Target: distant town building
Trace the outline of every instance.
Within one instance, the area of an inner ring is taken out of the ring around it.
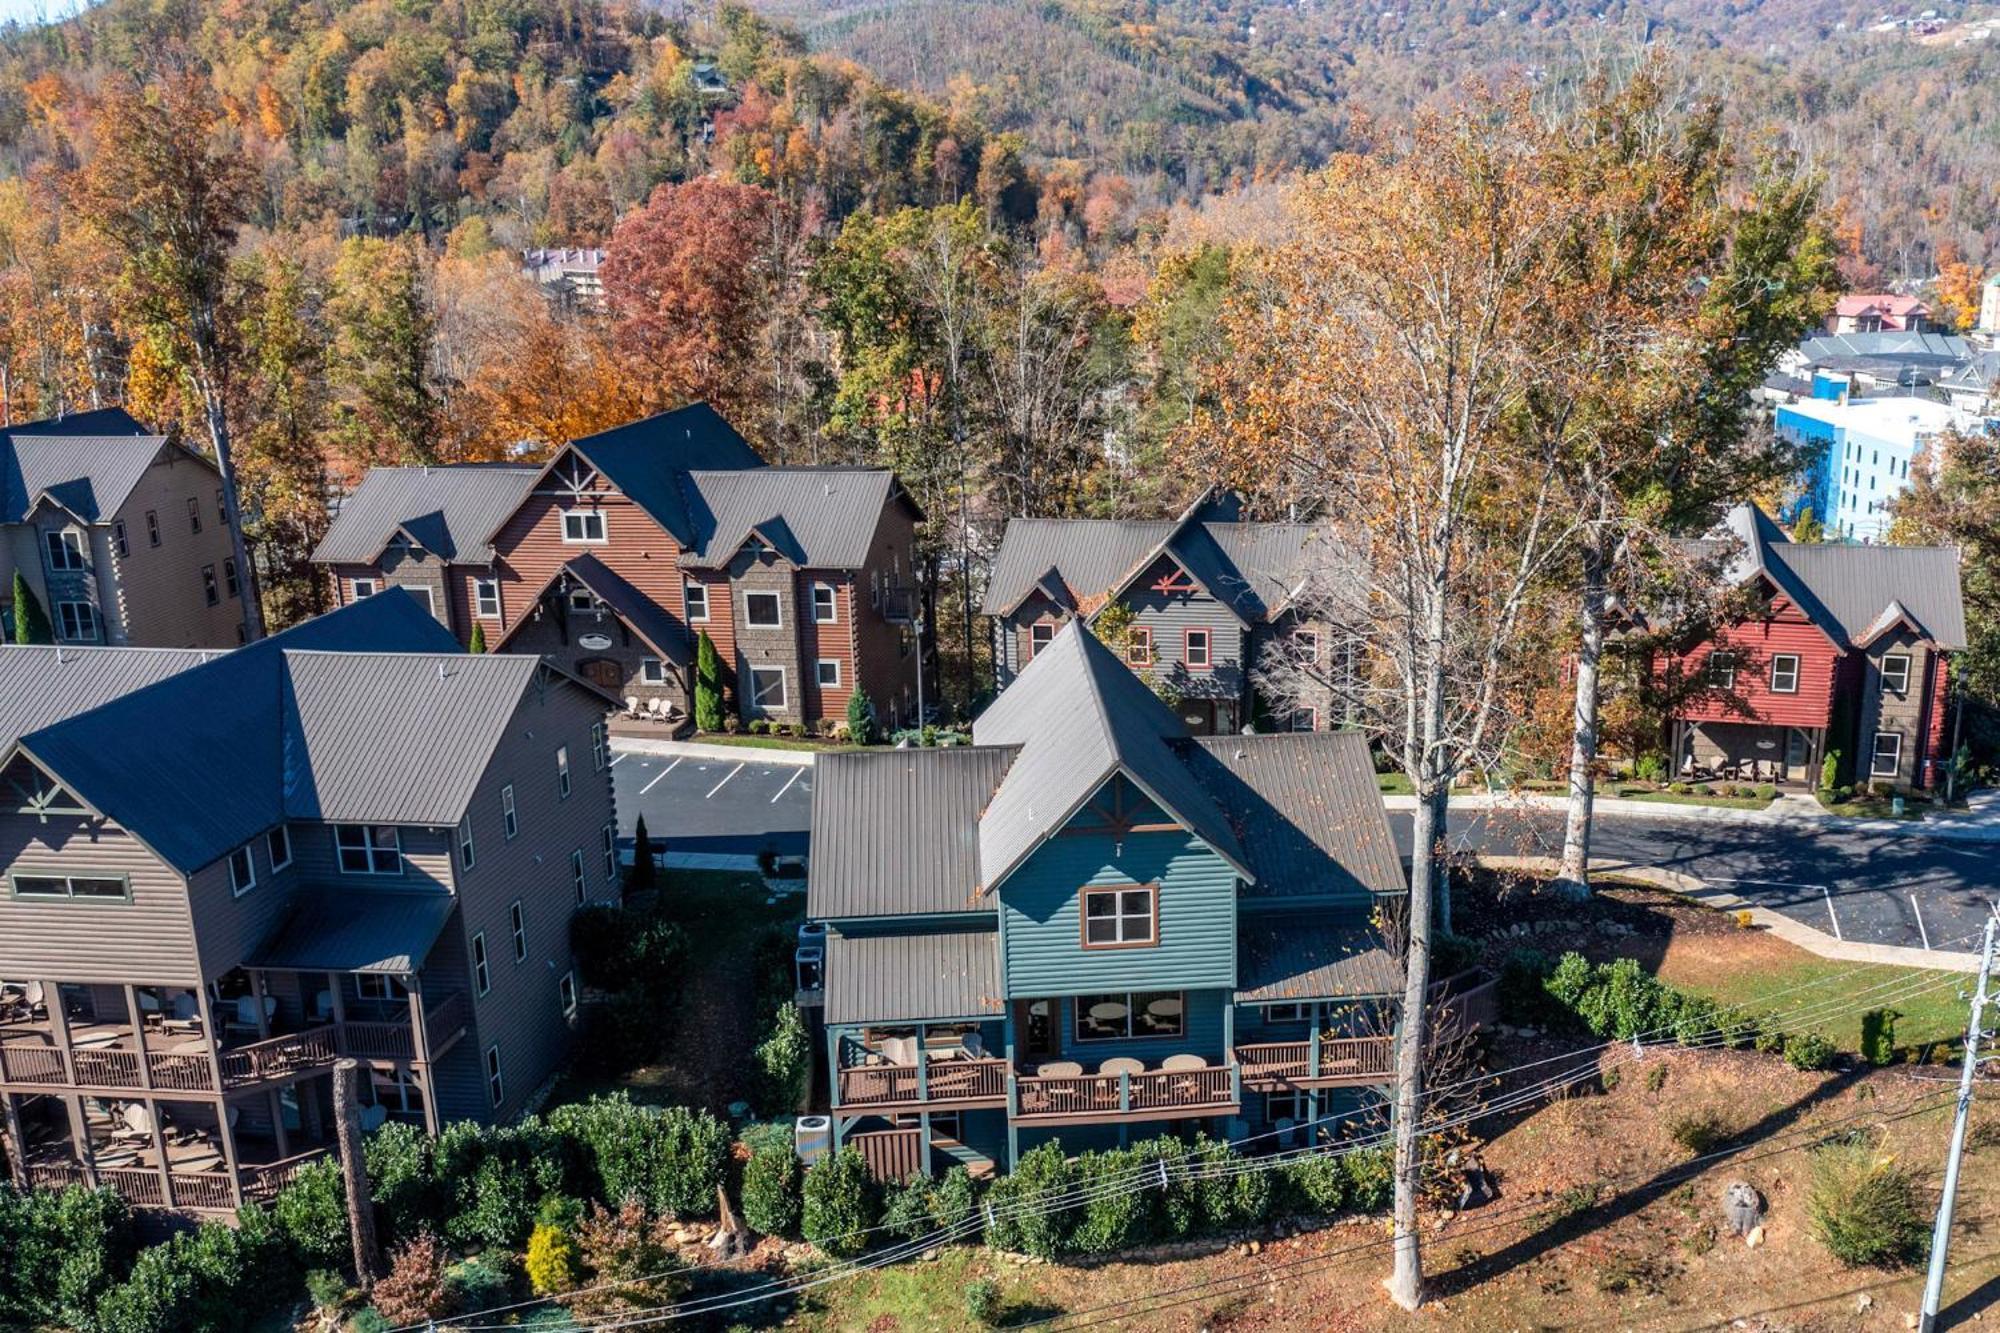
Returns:
[[[600,311],[604,308],[604,293],[599,271],[606,252],[599,248],[536,248],[523,251],[523,273],[552,294],[561,304],[573,309]]]
[[[1932,332],[1943,330],[1931,307],[1919,298],[1888,293],[1849,294],[1841,297],[1827,327],[1831,333]]]
[[[1980,332],[2000,335],[2000,272],[1984,282],[1978,325]]]
[[[1918,397],[1883,397],[1835,400],[1808,398],[1778,407],[1774,426],[1782,438],[1819,445],[1799,501],[1824,523],[1829,536],[1871,543],[1885,538],[1890,522],[1889,503],[1909,487],[1912,467],[1926,444],[1951,429],[1978,429],[1981,418],[1940,402]]]
[[[1903,395],[1937,385],[1976,356],[1975,348],[1963,337],[1933,332],[1886,332],[1810,336],[1780,360],[1776,373],[1765,385],[1766,394],[1781,401],[1788,397],[1807,397],[1833,400],[1873,395]]]

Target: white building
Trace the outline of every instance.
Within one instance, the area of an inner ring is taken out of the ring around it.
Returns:
[[[2000,273],[1996,273],[1985,281],[1982,291],[1982,298],[1978,326],[1981,331],[1990,334],[2000,334]]]
[[[1890,502],[1910,487],[1911,468],[1926,445],[1951,429],[1969,431],[1981,428],[1981,418],[1943,403],[1914,397],[1884,397],[1846,400],[1804,399],[1778,408],[1775,425],[1780,434],[1792,439],[1814,441],[1825,445],[1806,496],[1831,537],[1866,542],[1884,541],[1891,523]]]

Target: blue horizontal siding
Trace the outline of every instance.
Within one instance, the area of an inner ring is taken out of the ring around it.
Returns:
[[[1108,836],[1059,836],[1045,843],[1002,885],[1002,958],[1006,993],[1011,998],[1083,993],[1115,989],[1187,989],[1234,986],[1236,974],[1236,872],[1226,861],[1184,832],[1129,835],[1117,844]],[[1159,882],[1159,944],[1144,948],[1085,950],[1078,928],[1082,888]]]

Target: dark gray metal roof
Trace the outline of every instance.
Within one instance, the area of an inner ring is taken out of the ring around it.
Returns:
[[[400,530],[425,549],[445,560],[482,565],[492,559],[490,538],[527,497],[541,469],[530,465],[463,464],[437,467],[390,467],[373,469],[341,504],[340,512],[311,558],[318,563],[372,563]]]
[[[344,722],[323,716],[336,688],[322,681],[344,669],[387,677],[366,659],[341,667],[300,666],[316,732],[302,722],[291,657],[327,648],[341,655],[417,652],[434,676],[438,662],[454,668],[471,661],[448,632],[408,593],[392,589],[23,735],[17,744],[84,801],[130,831],[183,873],[201,868],[293,813],[311,815],[324,804],[318,786],[329,779],[343,806],[361,803],[358,756],[383,756],[384,769],[371,775],[375,784],[404,788],[403,773],[428,769],[431,783],[452,763],[476,767],[483,759],[464,734],[433,725],[378,689],[341,691],[342,701],[356,713]],[[420,812],[392,821],[448,823],[434,797],[424,796]],[[328,775],[313,772],[315,754],[328,762]],[[337,745],[327,738],[337,731],[353,740]]]
[[[0,752],[21,737],[220,656],[219,650],[27,645],[0,645]]]
[[[277,931],[252,958],[248,966],[266,969],[401,974],[417,973],[455,910],[456,897],[441,891],[361,889],[343,885],[301,885],[289,915]]]
[[[87,523],[109,523],[146,471],[168,445],[163,437],[150,435],[35,435],[19,428],[0,438],[0,522],[24,522],[45,498]]]
[[[1053,572],[1076,605],[1091,613],[1164,554],[1173,557],[1213,595],[1253,623],[1283,607],[1302,570],[1305,552],[1317,529],[1308,524],[1202,520],[1201,505],[1179,520],[1090,520],[1010,519],[993,565],[983,607],[985,615],[1009,615]]]
[[[827,936],[825,1021],[829,1023],[891,1023],[993,1016],[1003,1012],[1004,1002],[999,973],[997,931],[966,930],[908,935]]]
[[[1403,987],[1404,975],[1399,961],[1383,947],[1378,934],[1365,923],[1290,913],[1262,912],[1241,914],[1238,925],[1237,956],[1239,979],[1236,995],[1238,1002],[1281,1002],[1326,998],[1396,995]]]
[[[822,754],[814,765],[812,822],[815,832],[808,884],[808,916],[820,919],[993,911],[991,901],[981,898],[979,819],[1018,750],[976,746]]]
[[[885,505],[901,496],[893,474],[885,469],[825,467],[689,472],[686,479],[686,498],[695,541],[685,563],[706,568],[726,565],[754,533],[797,566],[836,569],[860,568],[865,562]]]
[[[706,403],[696,403],[573,441],[571,446],[633,502],[643,508],[685,547],[696,546],[695,526],[684,483],[687,472],[762,468],[764,462],[738,432]]]
[[[1227,818],[1168,743],[1186,736],[1186,728],[1170,709],[1082,625],[1072,619],[973,724],[977,744],[1021,747],[979,825],[981,883],[990,892],[1110,778],[1122,772],[1165,810],[1249,878],[1255,878]]]
[[[1247,893],[1261,897],[1362,895],[1404,892],[1407,886],[1376,781],[1365,737],[1357,731],[1198,738],[1186,747],[1186,759],[1201,782],[1226,810],[1257,879]]]
[[[1825,365],[1835,359],[1859,360],[1880,359],[1898,361],[1917,356],[1956,361],[1971,355],[1972,348],[1965,338],[1955,335],[1885,331],[1876,333],[1824,334],[1808,338],[1800,344],[1798,351],[1809,365]]]

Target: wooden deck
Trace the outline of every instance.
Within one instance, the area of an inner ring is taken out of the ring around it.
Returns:
[[[1079,1076],[1023,1077],[1016,1080],[1012,1119],[1021,1124],[1051,1123],[1082,1119],[1104,1122],[1174,1119],[1233,1113],[1240,1105],[1240,1086],[1235,1065],[1218,1065],[1189,1070],[1155,1070],[1132,1074],[1096,1074]]]
[[[233,1216],[240,1205],[227,1170],[161,1172],[156,1165],[90,1169],[77,1162],[43,1160],[25,1163],[24,1172],[30,1187],[54,1189],[95,1184],[112,1189],[133,1207],[158,1208]],[[243,1200],[268,1201],[307,1164],[331,1154],[332,1148],[320,1147],[271,1164],[244,1164],[236,1175]]]
[[[1285,1087],[1370,1086],[1388,1082],[1394,1067],[1393,1038],[1372,1036],[1239,1045],[1235,1050],[1245,1084],[1261,1091]]]
[[[1007,1106],[1007,1063],[1003,1059],[932,1060],[925,1065],[862,1065],[839,1070],[839,1111],[889,1111],[905,1109],[953,1110],[991,1108]]]

